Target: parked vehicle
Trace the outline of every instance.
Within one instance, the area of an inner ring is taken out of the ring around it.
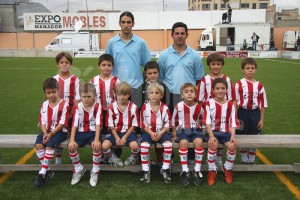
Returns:
[[[296,50],[296,42],[298,38],[300,35],[300,30],[296,31],[288,31],[284,32],[283,39],[283,48]]]
[[[46,52],[47,51],[72,51],[76,52],[81,51],[99,51],[99,38],[98,34],[91,34],[88,32],[65,31],[64,31],[61,35],[56,36],[52,42],[45,47]]]
[[[200,50],[215,51],[226,51],[227,41],[228,35],[232,41],[231,50],[239,51],[243,48],[243,44],[245,38],[248,45],[247,49],[250,50],[252,49],[252,42],[251,37],[254,31],[259,37],[259,40],[257,46],[257,50],[269,50],[269,45],[271,37],[271,33],[272,29],[270,23],[233,23],[229,24],[218,24],[213,27],[209,27],[202,32],[201,35],[198,48]]]

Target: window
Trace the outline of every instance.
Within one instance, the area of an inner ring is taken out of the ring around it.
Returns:
[[[221,4],[221,8],[224,8],[222,9],[226,8],[226,4]]]
[[[252,9],[256,9],[256,3],[253,3],[252,5]]]
[[[249,8],[249,3],[241,3],[241,8]]]
[[[218,10],[218,4],[214,4],[214,10]]]
[[[268,3],[260,3],[259,6],[260,9],[266,9],[268,7]]]
[[[210,4],[202,4],[202,10],[210,10]]]
[[[62,38],[61,41],[62,44],[72,44],[72,39],[70,38]]]

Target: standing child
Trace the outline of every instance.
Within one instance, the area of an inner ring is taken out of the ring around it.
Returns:
[[[99,57],[98,61],[98,65],[100,72],[100,74],[96,76],[91,78],[90,82],[96,87],[97,101],[97,103],[101,104],[102,108],[103,118],[103,126],[101,131],[101,135],[103,135],[107,134],[108,129],[105,125],[105,120],[106,118],[108,105],[116,100],[115,94],[114,90],[116,86],[120,81],[117,77],[112,75],[112,71],[114,67],[114,61],[113,57],[109,54],[103,54]],[[118,148],[114,150],[118,155],[118,158],[121,154],[123,149]]]
[[[217,53],[212,53],[214,54],[210,54],[207,58],[207,64],[209,68],[210,72],[204,77],[201,80],[198,87],[197,97],[196,99],[201,103],[208,101],[210,99],[214,98],[214,94],[212,88],[212,84],[215,78],[223,78],[227,83],[228,88],[226,93],[225,98],[229,100],[232,100],[232,85],[231,81],[229,77],[221,73],[221,69],[223,68],[224,64],[224,58],[221,54]],[[219,147],[218,150],[216,159],[216,163],[221,166],[222,166],[223,147]]]
[[[72,178],[71,185],[74,185],[78,183],[84,174],[86,170],[83,166],[80,161],[80,157],[78,152],[78,148],[86,145],[84,144],[91,144],[93,151],[93,167],[90,173],[90,185],[94,187],[98,181],[98,177],[100,170],[101,147],[100,136],[100,132],[102,124],[101,104],[95,102],[96,95],[96,91],[95,86],[89,83],[86,83],[80,86],[80,90],[81,102],[75,107],[73,115],[73,121],[71,133],[70,141],[68,145],[69,151],[69,155],[71,159],[74,166],[74,172]]]
[[[209,135],[208,146],[208,152],[207,156],[208,160],[208,177],[207,181],[209,186],[215,185],[216,180],[217,168],[215,163],[215,159],[217,151],[218,144],[224,144],[227,149],[226,157],[226,161],[222,168],[224,172],[225,176],[225,180],[228,184],[232,183],[232,170],[234,162],[236,155],[236,147],[237,145],[235,135],[235,131],[238,126],[238,121],[233,102],[228,100],[225,98],[227,91],[227,82],[222,78],[216,78],[212,84],[213,92],[215,96],[214,98],[209,100],[205,103],[205,107],[203,119],[203,124],[206,128]]]
[[[195,157],[195,163],[193,177],[194,175],[194,183],[196,186],[200,186],[202,182],[202,175],[201,171],[202,157],[204,152],[203,143],[205,138],[202,132],[201,127],[201,117],[203,110],[201,105],[195,102],[196,93],[197,89],[192,83],[185,83],[180,90],[183,101],[180,102],[175,106],[172,117],[173,135],[176,138],[176,134],[179,139],[179,151],[182,168],[181,178],[182,186],[187,186],[189,183],[189,176],[190,178],[189,170],[187,162],[188,152],[188,146],[191,141],[194,145]]]
[[[75,75],[70,73],[70,69],[72,65],[73,58],[72,57],[69,53],[65,52],[60,52],[62,53],[57,54],[56,59],[55,57],[57,67],[59,70],[59,74],[55,75],[53,78],[57,80],[59,84],[60,88],[59,95],[60,98],[65,100],[69,105],[68,109],[69,115],[69,128],[71,128],[72,122],[72,112],[73,108],[76,104],[80,102],[79,89],[79,79]],[[57,164],[61,164],[62,149],[63,148],[59,147],[55,149],[55,163]]]
[[[158,83],[162,85],[164,89],[164,93],[161,99],[161,102],[165,104],[167,106],[169,106],[170,98],[170,93],[168,88],[165,84],[158,80],[159,72],[159,65],[154,61],[150,61],[145,64],[144,69],[144,76],[146,77],[146,81],[137,89],[137,92],[133,93],[131,98],[133,103],[134,103],[138,106],[139,110],[140,110],[143,105],[144,104],[149,102],[149,99],[147,94],[148,86],[153,83]],[[163,162],[163,152],[164,152],[163,148],[155,148],[156,153],[157,161],[159,164]],[[140,132],[140,130],[136,128],[136,133]],[[172,112],[171,109],[170,112]]]
[[[267,102],[266,93],[263,84],[259,81],[255,80],[254,76],[257,69],[257,65],[256,61],[252,58],[247,58],[242,61],[241,66],[244,77],[235,84],[234,89],[234,93],[233,97],[237,110],[238,117],[241,124],[241,128],[237,130],[237,134],[250,134],[259,135],[264,124],[265,107],[268,107]],[[245,164],[254,164],[255,160],[256,152],[256,148],[241,148],[240,152],[242,160],[241,162]],[[249,155],[250,156],[246,155],[248,150]]]
[[[171,183],[170,166],[172,150],[172,146],[171,137],[168,132],[170,127],[170,120],[171,116],[170,112],[168,108],[165,104],[161,102],[164,92],[164,87],[158,83],[153,83],[148,86],[147,91],[149,102],[142,106],[140,115],[141,121],[142,134],[141,147],[141,160],[143,172],[143,177],[139,180],[142,182],[150,182],[149,157],[150,145],[158,142],[162,144],[164,148],[163,164],[161,169],[161,173],[165,182],[167,183]]]
[[[102,144],[102,152],[107,155],[109,163],[116,167],[121,167],[130,165],[136,163],[138,156],[139,151],[139,147],[137,141],[137,137],[134,131],[135,127],[139,127],[138,120],[138,110],[136,105],[129,100],[132,91],[131,86],[125,82],[121,82],[116,85],[115,92],[116,92],[117,100],[108,106],[108,113],[106,117],[106,124],[110,130],[112,134],[107,134]],[[121,147],[128,144],[131,150],[131,154],[124,162],[119,158],[112,154],[110,148],[115,145]]]
[[[50,162],[54,155],[54,150],[59,144],[65,140],[67,131],[68,130],[64,127],[67,126],[68,111],[67,113],[68,103],[62,99],[59,98],[59,85],[57,81],[53,78],[49,78],[44,81],[43,85],[43,89],[45,93],[47,100],[42,105],[40,111],[40,119],[39,126],[41,127],[42,131],[37,137],[35,144],[36,154],[41,163],[42,167],[35,179],[34,184],[39,187],[46,183],[50,181],[54,173],[49,167]]]

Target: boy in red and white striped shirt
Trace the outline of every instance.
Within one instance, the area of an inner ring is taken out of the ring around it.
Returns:
[[[77,184],[86,171],[80,161],[80,158],[78,152],[78,148],[86,145],[84,144],[91,144],[93,151],[93,167],[91,171],[90,181],[90,185],[94,187],[97,183],[100,170],[101,146],[100,138],[100,134],[102,123],[102,116],[101,105],[95,102],[96,94],[96,90],[93,84],[89,83],[86,83],[80,86],[80,90],[81,102],[74,108],[73,119],[70,141],[68,145],[69,151],[69,155],[71,159],[74,166],[74,172],[72,178],[71,185]]]
[[[108,106],[108,111],[106,118],[106,126],[110,129],[111,133],[107,134],[102,144],[102,152],[107,155],[109,163],[116,167],[123,167],[124,165],[129,166],[127,165],[135,164],[138,157],[139,147],[137,141],[137,137],[134,131],[135,127],[139,127],[139,120],[138,109],[136,105],[129,100],[132,91],[131,86],[125,82],[121,82],[116,85],[115,92],[116,92],[117,100]],[[131,154],[124,162],[119,158],[112,154],[110,148],[115,145],[121,147],[128,144],[131,150]]]
[[[215,97],[209,100],[204,104],[205,108],[203,118],[203,126],[206,126],[207,131],[209,135],[207,161],[208,159],[208,177],[207,181],[209,186],[215,185],[216,179],[217,167],[215,161],[217,150],[218,144],[223,144],[227,147],[226,160],[222,168],[224,172],[225,176],[225,180],[228,184],[232,183],[232,170],[234,162],[236,155],[236,148],[237,144],[235,136],[235,131],[238,126],[238,121],[233,102],[225,98],[227,91],[227,83],[224,79],[220,78],[216,78],[213,82],[212,86]]]
[[[100,74],[90,79],[90,83],[94,84],[94,85],[96,89],[97,98],[97,103],[100,103],[102,107],[103,121],[103,125],[100,135],[104,135],[108,133],[108,128],[109,127],[105,126],[105,122],[106,118],[108,105],[117,100],[116,99],[116,98],[114,90],[116,86],[116,84],[120,82],[120,81],[117,77],[112,75],[112,71],[114,67],[114,61],[113,57],[109,54],[103,54],[99,57],[98,61],[98,65],[100,72]],[[113,150],[113,154],[117,153],[118,157],[122,154],[122,149],[118,148]],[[100,160],[105,163],[105,159],[104,157]]]
[[[69,124],[69,131],[71,128],[72,116],[72,112],[73,108],[76,104],[80,102],[79,89],[79,79],[75,75],[70,73],[70,69],[72,66],[73,57],[68,53],[66,52],[62,52],[58,54],[57,53],[56,59],[55,57],[57,67],[59,70],[59,74],[58,74],[52,77],[57,80],[59,84],[60,89],[59,92],[59,96],[60,98],[65,100],[69,105],[68,109],[69,115],[69,121],[68,126]],[[55,149],[55,163],[57,164],[61,164],[62,147],[59,147]]]
[[[170,165],[172,152],[172,147],[171,136],[168,131],[171,126],[170,123],[171,115],[168,107],[164,103],[160,102],[164,95],[164,88],[161,84],[157,83],[152,83],[148,86],[147,91],[149,102],[143,105],[140,112],[141,126],[142,130],[141,151],[141,159],[143,174],[142,178],[139,180],[142,182],[150,182],[149,156],[150,148],[151,144],[160,142],[163,146],[163,164],[161,169],[161,173],[165,182],[167,183],[171,183]]]
[[[204,153],[203,142],[205,139],[204,135],[201,129],[201,118],[203,111],[202,106],[195,102],[197,87],[190,83],[185,83],[180,89],[183,100],[176,105],[173,112],[172,119],[173,132],[173,136],[179,138],[179,151],[182,168],[181,178],[182,186],[187,186],[189,183],[189,179],[190,175],[187,161],[188,153],[188,146],[191,141],[194,145],[195,157],[195,163],[193,177],[194,175],[194,184],[199,187],[202,183],[202,177],[201,168],[203,153]]]
[[[42,131],[37,137],[35,144],[36,154],[42,165],[42,168],[39,172],[35,179],[34,184],[39,187],[48,182],[49,182],[54,174],[52,170],[50,170],[49,165],[54,156],[54,150],[59,144],[65,140],[67,132],[66,128],[68,120],[68,103],[62,99],[59,98],[59,85],[57,81],[53,78],[49,78],[44,81],[43,85],[43,89],[45,93],[47,100],[42,105],[40,111],[40,119],[39,126],[41,127]]]
[[[247,58],[242,61],[241,67],[244,77],[235,84],[234,89],[234,94],[233,98],[235,103],[239,120],[241,124],[241,128],[237,130],[237,134],[253,134],[258,135],[260,134],[264,124],[265,107],[268,107],[267,101],[266,94],[263,84],[259,81],[255,80],[254,76],[257,69],[257,65],[256,61],[252,58]],[[245,164],[254,164],[255,160],[256,152],[256,148],[240,148],[241,162]],[[246,155],[248,150],[249,155],[250,156]]]
[[[209,68],[210,72],[204,77],[201,80],[198,86],[198,90],[196,100],[200,102],[201,103],[203,103],[214,97],[214,94],[212,88],[212,83],[215,78],[223,78],[227,83],[228,87],[227,92],[225,98],[229,100],[232,100],[232,85],[231,81],[229,77],[221,73],[221,71],[224,65],[224,56],[218,53],[211,53],[207,58],[207,64]],[[222,166],[223,147],[219,147],[218,150],[216,158],[216,163]]]

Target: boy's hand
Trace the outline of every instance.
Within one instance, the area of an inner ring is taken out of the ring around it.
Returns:
[[[157,141],[155,140],[156,138],[155,134],[157,133],[155,133],[151,131],[151,132],[150,136],[153,141]]]
[[[260,130],[263,128],[264,122],[261,120],[260,120],[257,127],[259,131]]]
[[[43,144],[47,144],[52,136],[51,131],[50,133],[44,134],[43,139]]]
[[[120,138],[119,137],[115,139],[116,143],[116,146],[122,146],[120,142]]]
[[[232,135],[230,139],[230,142],[234,144],[235,147],[237,147],[237,143],[236,139],[234,135]]]
[[[210,136],[208,142],[209,146],[210,146],[214,147],[218,145],[218,143],[217,139],[213,136],[211,138]]]
[[[76,149],[76,143],[74,141],[70,141],[68,145],[68,147],[70,152],[74,152]]]
[[[95,151],[99,152],[101,149],[101,142],[99,141],[93,141],[91,144],[94,151]]]
[[[159,141],[161,139],[162,135],[161,133],[157,133],[156,132],[155,137],[156,140],[154,141]]]
[[[172,135],[172,139],[171,137],[172,142],[176,142],[177,138],[176,132],[173,132]]]
[[[126,144],[126,139],[124,135],[120,140],[120,145],[123,146]]]

